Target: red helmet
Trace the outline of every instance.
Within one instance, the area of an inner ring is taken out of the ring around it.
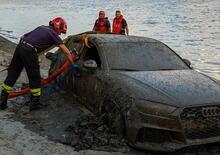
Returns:
[[[105,12],[101,10],[100,12],[99,10],[99,15],[104,15],[105,17]]]
[[[67,31],[67,25],[66,21],[62,18],[60,17],[58,17],[56,18],[49,22],[50,23],[48,24],[53,26],[55,31],[59,34],[64,33],[64,35]]]

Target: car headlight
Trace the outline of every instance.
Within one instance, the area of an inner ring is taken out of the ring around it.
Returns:
[[[138,111],[154,115],[167,115],[172,113],[177,109],[176,107],[167,105],[162,103],[154,102],[142,99],[139,99],[135,101],[135,105],[136,105]]]

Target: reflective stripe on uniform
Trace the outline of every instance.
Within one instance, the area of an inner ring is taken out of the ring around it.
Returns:
[[[12,87],[7,85],[4,83],[3,82],[2,89],[4,90],[8,93],[12,92]]]
[[[37,88],[35,89],[30,89],[31,92],[33,96],[40,96],[41,94],[41,88]]]

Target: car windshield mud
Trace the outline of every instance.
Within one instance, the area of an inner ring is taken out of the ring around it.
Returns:
[[[158,42],[123,42],[121,43],[104,43],[101,48],[105,51],[106,58],[108,62],[110,69],[114,70],[143,71],[165,70],[180,70],[189,69],[189,67],[184,63],[180,57],[175,54],[172,50],[162,43]]]

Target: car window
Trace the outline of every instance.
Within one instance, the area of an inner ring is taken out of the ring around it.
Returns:
[[[93,48],[89,48],[82,54],[81,59],[82,61],[91,60],[95,60],[97,64],[98,67],[101,67],[101,62],[100,57],[96,48],[97,47],[91,47]]]
[[[183,62],[181,58],[177,55],[168,47],[162,43],[160,42],[128,42],[116,43],[113,42],[109,43],[102,43],[100,47],[105,54],[109,65],[111,69],[126,70],[148,71],[157,70],[176,70],[189,69],[189,67]]]

